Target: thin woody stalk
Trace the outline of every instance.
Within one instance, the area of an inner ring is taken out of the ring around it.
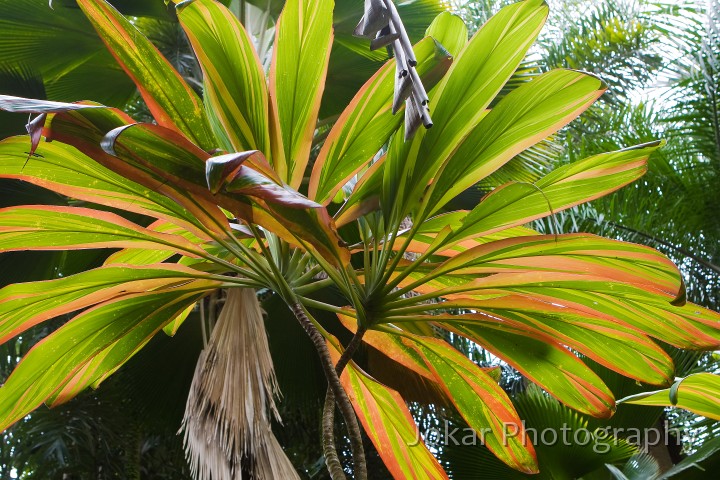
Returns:
[[[354,473],[357,480],[367,480],[367,469],[360,428],[351,403],[341,383],[324,338],[309,318],[301,304],[295,303],[290,306],[293,313],[313,343],[317,351],[328,382],[328,387],[344,418],[351,444],[353,456]],[[346,478],[339,461],[335,462],[329,462],[328,467],[333,480]],[[324,438],[324,445],[328,440],[325,430],[323,430]],[[332,429],[330,433],[332,439]]]
[[[331,471],[338,467],[342,469],[341,463],[338,457],[337,451],[334,440],[334,420],[335,398],[332,388],[328,388],[323,410],[322,425],[323,436],[324,440],[323,445],[323,452],[325,456],[327,468]],[[360,327],[344,351],[335,367],[336,374],[340,377],[345,367],[357,350],[366,331],[367,330]]]

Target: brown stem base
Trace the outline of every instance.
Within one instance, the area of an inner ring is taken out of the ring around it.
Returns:
[[[360,428],[351,403],[341,384],[324,338],[310,320],[301,304],[293,304],[291,309],[299,322],[312,341],[319,355],[328,383],[329,389],[342,414],[346,424],[352,448],[354,473],[357,480],[367,480],[367,469]],[[341,480],[346,478],[339,460],[328,462],[328,468],[334,467],[330,472],[332,478]],[[331,435],[327,438],[326,421],[324,417],[323,425],[324,445],[327,445],[328,438],[332,438],[331,442],[334,444],[334,439],[331,428]],[[334,415],[334,409],[330,408],[324,412],[324,416],[329,410]]]

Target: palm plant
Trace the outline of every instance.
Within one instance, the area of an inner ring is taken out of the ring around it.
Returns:
[[[502,9],[468,42],[464,23],[449,14],[440,15],[413,49],[418,74],[427,89],[434,127],[407,139],[401,116],[392,115],[399,56],[389,61],[363,85],[329,131],[314,159],[311,154],[332,43],[332,2],[287,2],[279,20],[268,78],[244,28],[232,11],[214,0],[195,0],[177,5],[177,16],[191,43],[204,76],[202,100],[132,23],[103,0],[78,0],[79,6],[138,88],[156,123],[136,123],[122,111],[89,102],[71,104],[2,96],[2,109],[40,114],[29,125],[30,136],[10,138],[0,143],[0,175],[43,186],[80,202],[70,207],[28,205],[0,210],[0,247],[3,251],[120,248],[101,267],[56,280],[11,285],[0,292],[0,338],[7,340],[52,317],[80,312],[27,353],[0,390],[0,426],[3,430],[42,404],[59,405],[90,386],[97,387],[161,330],[174,335],[198,301],[221,288],[231,292],[198,364],[184,424],[191,463],[202,478],[232,478],[244,472],[282,479],[295,475],[270,430],[276,387],[257,298],[251,290],[269,290],[286,304],[314,344],[329,383],[323,430],[326,460],[334,479],[345,476],[333,446],[334,404],[338,404],[351,440],[355,478],[366,477],[358,420],[395,478],[445,478],[445,471],[418,437],[406,403],[396,390],[377,381],[352,358],[361,343],[384,354],[456,410],[500,460],[519,471],[537,472],[537,461],[514,406],[492,376],[435,335],[437,329],[453,332],[484,346],[569,407],[592,416],[609,417],[616,403],[610,390],[573,350],[636,380],[660,386],[671,382],[673,362],[650,336],[683,348],[708,349],[718,347],[720,316],[684,301],[681,277],[673,264],[653,249],[589,235],[541,235],[522,225],[616,190],[641,176],[658,142],[594,156],[555,170],[535,183],[510,183],[496,189],[470,211],[445,211],[452,199],[578,116],[604,92],[606,85],[591,75],[569,70],[552,70],[496,98],[520,64],[548,15],[544,1],[526,0]],[[332,328],[347,328],[354,336],[345,346],[312,313],[325,310],[338,316]],[[152,217],[145,227],[95,205]],[[316,295],[328,286],[338,290],[341,299],[331,304]]]

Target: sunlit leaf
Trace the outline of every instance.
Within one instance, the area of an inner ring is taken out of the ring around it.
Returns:
[[[285,163],[275,162],[280,176],[294,188],[299,188],[307,165],[318,113],[324,89],[329,57],[333,38],[332,19],[334,0],[319,0],[311,3],[298,0],[287,0],[276,27],[276,35],[270,72],[270,96],[277,106],[278,121],[284,150]]]
[[[365,430],[386,466],[395,479],[423,479],[427,478],[440,479],[447,478],[445,472],[424,444],[418,428],[401,396],[395,391],[379,383],[358,367],[354,362],[350,362],[341,375],[341,381]],[[336,361],[339,356],[336,349],[330,348],[331,353]]]
[[[659,391],[642,393],[621,399],[617,403],[623,403],[652,406],[673,406],[691,411],[696,414],[716,420],[720,420],[720,376],[710,373],[697,373],[681,379],[677,379],[671,388]]]
[[[214,282],[196,281],[170,291],[133,294],[95,307],[82,313],[36,345],[25,356],[0,389],[0,430],[5,430],[9,426],[29,413],[51,397],[53,402],[65,397],[72,397],[105,373],[123,363],[163,327],[187,307],[215,286]]]
[[[118,62],[135,83],[158,124],[182,133],[202,148],[209,150],[217,147],[200,99],[179,74],[140,31],[111,5],[103,0],[79,0],[78,4]]]
[[[271,152],[268,123],[268,95],[265,75],[251,40],[241,23],[225,6],[213,0],[196,0],[178,5],[178,18],[190,41],[203,71],[205,106],[214,113],[218,121],[215,132],[218,136],[225,137],[236,151],[259,150],[272,162],[272,155],[277,152]]]

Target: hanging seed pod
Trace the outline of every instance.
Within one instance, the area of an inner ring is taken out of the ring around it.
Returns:
[[[413,92],[415,96],[417,101],[423,106],[427,105],[429,101],[428,97],[421,80],[415,68],[409,68],[409,75],[412,80],[412,84]]]
[[[370,50],[374,50],[387,46],[392,50],[396,60],[396,75],[392,108],[392,113],[396,115],[404,101],[406,105],[405,120],[405,140],[412,138],[420,124],[429,129],[432,125],[428,107],[429,98],[416,69],[417,61],[409,38],[396,8],[392,0],[365,0],[365,8],[363,17],[354,32],[356,36],[371,38]]]
[[[402,105],[411,94],[413,91],[413,84],[412,80],[410,76],[403,76],[395,79],[395,90],[392,107],[392,114],[395,114],[400,109]]]
[[[371,41],[370,46],[370,50],[373,51],[389,45],[393,43],[394,41],[399,39],[399,33],[391,32],[390,28],[386,26],[377,34],[376,38]]]
[[[421,114],[417,105],[412,96],[411,96],[406,99],[405,120],[405,131],[404,140],[407,141],[413,138],[417,130],[422,123]]]
[[[390,22],[394,28],[394,30],[400,34],[400,38],[399,40],[406,55],[408,63],[408,65],[413,67],[417,65],[417,61],[415,57],[413,49],[403,23],[392,0],[382,0],[389,12]]]
[[[365,0],[364,7],[364,14],[360,21],[356,27],[353,34],[358,37],[373,39],[377,32],[387,26],[390,20],[390,11],[383,0]]]

